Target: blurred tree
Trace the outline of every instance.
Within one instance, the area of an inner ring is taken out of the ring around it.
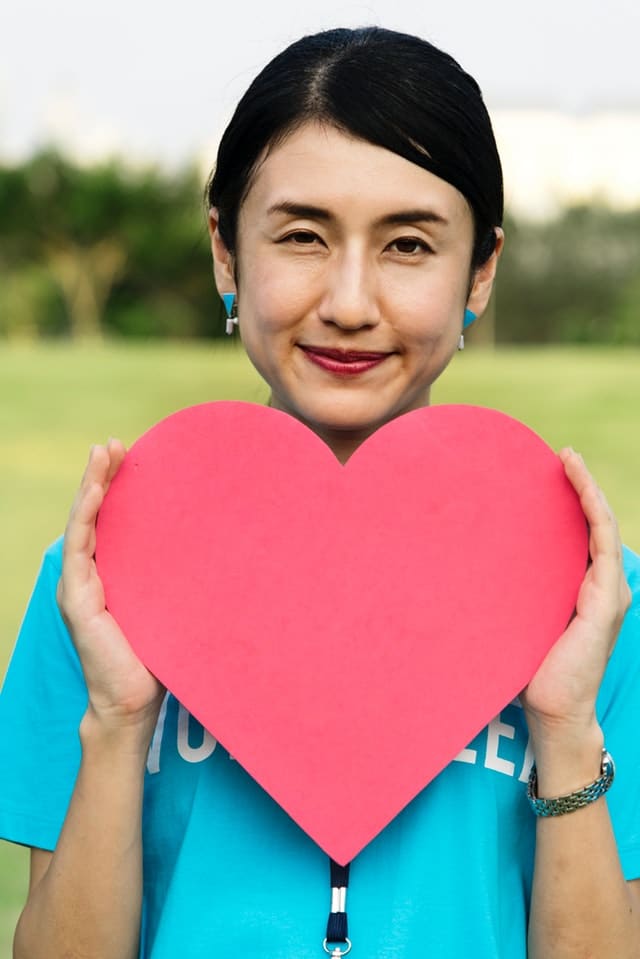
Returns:
[[[2,277],[0,285],[0,335],[10,339],[32,339],[43,333],[55,334],[64,327],[64,307],[57,289],[46,269],[35,264],[31,264],[12,270]]]
[[[506,242],[497,285],[497,341],[502,342],[619,342],[622,328],[629,331],[630,322],[621,320],[621,313],[632,311],[631,301],[637,294],[640,281],[640,211],[622,213],[598,206],[569,208],[554,222],[516,222],[510,217],[505,222]],[[640,305],[636,299],[636,317]]]
[[[60,240],[45,249],[45,258],[52,276],[57,280],[66,303],[71,333],[74,338],[95,339],[101,336],[104,309],[111,289],[125,262],[126,256],[123,246],[112,239],[105,239],[84,246]]]
[[[65,306],[67,334],[75,337],[96,338],[109,331],[142,335],[214,335],[223,329],[222,307],[213,287],[206,229],[200,200],[201,185],[194,169],[174,176],[164,176],[155,170],[131,171],[114,162],[87,169],[78,168],[53,151],[44,151],[19,168],[0,169],[0,275],[5,283],[24,269],[43,269],[57,286]],[[9,302],[5,296],[0,302],[5,318],[0,320],[0,329],[14,329],[24,324],[33,331],[51,332],[51,324],[30,297],[33,310],[28,323],[22,310],[15,311],[15,297]],[[42,296],[37,302],[44,308]]]

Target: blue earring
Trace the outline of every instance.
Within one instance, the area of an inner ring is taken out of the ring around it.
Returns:
[[[224,303],[227,316],[226,325],[226,334],[230,336],[233,332],[234,326],[238,324],[237,304],[237,298],[235,293],[223,293],[222,298]]]
[[[477,315],[469,309],[465,309],[463,324],[463,329],[465,329],[470,325],[477,319]],[[461,333],[458,344],[458,350],[460,351],[464,349],[464,333]]]
[[[477,319],[477,315],[469,309],[465,309],[463,328],[467,327],[471,324]]]

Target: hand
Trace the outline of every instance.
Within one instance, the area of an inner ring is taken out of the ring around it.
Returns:
[[[64,537],[63,568],[57,595],[60,610],[68,626],[81,661],[89,696],[89,708],[99,720],[111,728],[138,726],[151,737],[165,690],[134,654],[115,620],[106,609],[103,586],[98,575],[94,558],[96,538],[95,526],[97,515],[110,484],[125,456],[125,449],[119,441],[112,440],[105,446],[92,447],[86,470],[70,514]]]
[[[572,737],[577,742],[584,731],[596,727],[595,702],[605,669],[631,598],[622,567],[622,549],[615,519],[603,495],[588,471],[581,456],[570,449],[564,449],[559,453],[567,476],[578,495],[590,529],[589,548],[591,561],[578,595],[575,617],[550,651],[521,697],[532,736],[542,740],[564,737],[569,745]]]

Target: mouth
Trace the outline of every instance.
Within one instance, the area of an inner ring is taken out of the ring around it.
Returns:
[[[326,371],[341,375],[355,375],[363,373],[381,364],[393,354],[384,352],[345,350],[300,345],[300,347],[309,360]]]

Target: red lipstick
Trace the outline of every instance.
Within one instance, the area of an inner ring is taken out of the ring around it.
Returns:
[[[368,351],[345,350],[307,346],[300,347],[311,362],[330,372],[342,375],[356,375],[362,373],[379,365],[391,354],[387,353]]]

